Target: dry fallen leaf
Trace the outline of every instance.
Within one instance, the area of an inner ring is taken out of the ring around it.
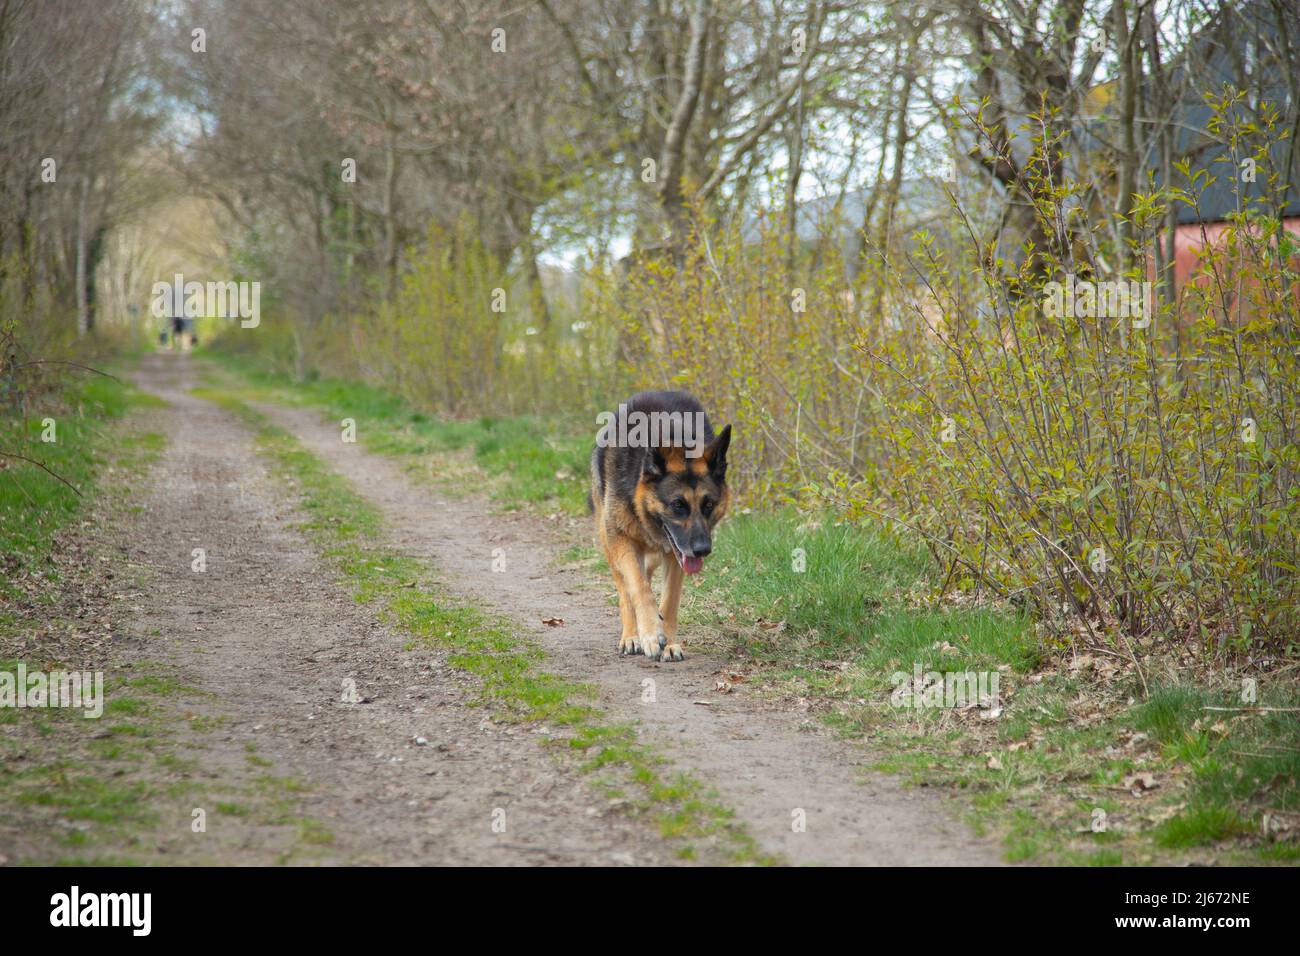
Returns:
[[[558,627],[566,625],[564,619],[556,617],[546,618],[542,619],[542,623],[551,627]]]
[[[1291,823],[1280,814],[1266,813],[1262,815],[1261,825],[1264,836],[1270,839],[1285,839],[1289,837],[1292,829]]]
[[[1159,784],[1154,775],[1147,773],[1136,773],[1130,775],[1124,779],[1123,786],[1128,789],[1136,796],[1140,795],[1144,791],[1148,791],[1157,788]]]

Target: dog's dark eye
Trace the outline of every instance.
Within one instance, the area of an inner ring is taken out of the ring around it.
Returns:
[[[689,506],[684,498],[678,498],[672,503],[672,507],[675,513],[683,516],[689,513]]]
[[[707,515],[711,513],[715,506],[714,501],[710,498],[705,497],[701,504],[701,510],[703,514]]]

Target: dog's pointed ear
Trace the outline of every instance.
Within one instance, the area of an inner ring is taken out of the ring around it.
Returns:
[[[663,453],[659,448],[648,448],[643,460],[642,475],[643,479],[652,482],[657,481],[667,473],[667,462]]]
[[[708,464],[710,472],[717,480],[721,481],[725,479],[727,464],[726,456],[731,436],[731,427],[729,423],[704,450],[704,457]]]

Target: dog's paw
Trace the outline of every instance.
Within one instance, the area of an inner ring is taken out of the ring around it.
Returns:
[[[685,654],[681,644],[675,642],[668,644],[663,648],[662,655],[662,660],[666,662],[674,662],[684,660]]]
[[[636,636],[625,636],[620,639],[618,647],[620,656],[627,656],[639,654],[640,651]]]
[[[665,635],[661,633],[645,636],[638,638],[638,645],[640,652],[650,660],[657,661],[660,659],[664,645],[666,644],[666,639]]]

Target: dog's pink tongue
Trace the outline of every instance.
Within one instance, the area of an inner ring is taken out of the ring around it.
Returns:
[[[699,573],[702,569],[703,565],[703,558],[697,556],[683,558],[682,563],[683,569],[686,574],[691,575]]]

